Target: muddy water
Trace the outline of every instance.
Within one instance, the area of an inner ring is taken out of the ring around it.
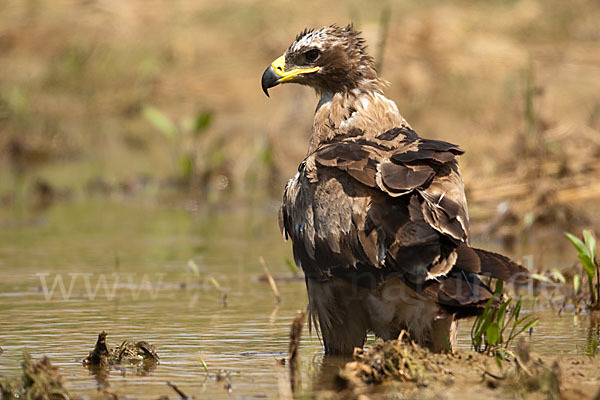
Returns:
[[[0,215],[0,346],[5,351],[0,357],[0,376],[18,375],[23,351],[28,351],[36,358],[47,354],[67,379],[69,389],[91,398],[98,397],[98,388],[106,387],[134,398],[156,398],[160,395],[175,395],[164,383],[170,380],[186,393],[198,397],[278,397],[286,379],[286,370],[275,361],[286,354],[290,323],[296,311],[306,306],[305,287],[301,279],[278,282],[283,301],[277,308],[270,287],[260,280],[263,271],[258,259],[262,255],[275,276],[292,276],[283,259],[289,256],[289,245],[281,241],[276,222],[276,204],[263,204],[219,210],[192,211],[145,202],[100,201],[57,205],[41,212],[5,209]],[[112,370],[107,378],[93,375],[80,365],[102,330],[108,331],[108,345],[116,345],[127,339],[147,340],[157,346],[162,363],[152,371]],[[545,354],[585,353],[588,327],[585,320],[575,321],[570,313],[561,317],[550,311],[540,311],[541,322],[531,337],[534,350]],[[301,346],[303,388],[315,388],[323,356],[319,340],[305,333]],[[231,371],[231,389],[213,375],[221,369]],[[469,348],[468,322],[461,325],[460,346]]]

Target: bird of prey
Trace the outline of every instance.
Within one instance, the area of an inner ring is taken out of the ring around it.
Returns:
[[[383,95],[386,82],[378,77],[373,60],[367,53],[364,39],[351,25],[344,27],[333,25],[316,30],[303,30],[283,54],[266,69],[262,77],[262,88],[268,97],[268,89],[280,84],[291,82],[313,87],[319,97],[306,157],[299,166],[297,174],[286,185],[279,220],[284,238],[291,238],[295,262],[305,273],[309,302],[310,321],[319,327],[327,354],[351,354],[355,347],[362,347],[368,331],[386,340],[395,339],[403,329],[408,331],[412,339],[434,351],[452,350],[456,340],[456,320],[477,314],[494,295],[481,276],[505,280],[526,273],[523,268],[502,255],[470,247],[467,203],[456,157],[464,153],[458,146],[444,141],[421,138],[400,114],[395,103]]]

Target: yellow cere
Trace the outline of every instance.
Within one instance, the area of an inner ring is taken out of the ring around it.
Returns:
[[[287,72],[285,70],[285,56],[282,56],[277,59],[271,64],[275,73],[281,77],[280,82],[286,82],[292,80],[296,76],[304,74],[311,73],[318,71],[321,67],[318,66],[310,68],[300,68]]]

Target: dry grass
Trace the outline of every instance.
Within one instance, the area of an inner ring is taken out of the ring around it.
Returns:
[[[294,86],[274,89],[271,100],[265,98],[258,85],[264,67],[283,52],[298,31],[305,27],[353,21],[363,31],[373,53],[379,46],[381,11],[390,10],[382,76],[393,84],[387,92],[420,135],[457,142],[468,152],[462,159],[462,169],[470,196],[474,216],[491,217],[500,201],[510,201],[518,219],[540,206],[540,199],[555,193],[552,204],[571,204],[573,199],[597,201],[600,147],[600,32],[598,25],[600,7],[596,1],[539,0],[471,2],[405,1],[388,8],[357,1],[291,3],[268,1],[128,1],[6,0],[0,6],[0,154],[2,193],[10,192],[13,177],[7,166],[31,179],[41,178],[59,186],[79,188],[98,176],[109,183],[134,181],[143,175],[159,179],[180,175],[180,154],[204,149],[196,173],[203,176],[201,191],[225,189],[243,197],[265,188],[276,194],[304,155],[315,99],[307,89]],[[210,109],[214,122],[197,143],[190,139],[174,143],[151,126],[142,113],[149,105],[159,109],[176,124]]]

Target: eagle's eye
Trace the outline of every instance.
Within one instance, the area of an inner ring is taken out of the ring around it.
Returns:
[[[307,62],[311,63],[315,61],[319,56],[320,55],[320,51],[317,49],[311,49],[304,53],[304,57]]]

